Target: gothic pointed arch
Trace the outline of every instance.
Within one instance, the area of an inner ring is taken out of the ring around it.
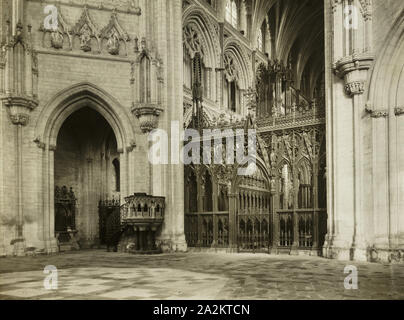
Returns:
[[[370,77],[370,83],[368,93],[368,105],[376,110],[380,108],[384,110],[387,106],[390,108],[389,112],[403,113],[402,101],[404,101],[404,78],[403,74],[404,58],[404,12],[402,12],[391,28],[387,38],[384,43],[382,51],[379,55],[381,58],[376,63]],[[397,108],[400,110],[393,110]],[[401,68],[396,67],[401,66]]]
[[[247,90],[251,86],[252,80],[252,73],[251,60],[248,55],[239,41],[235,39],[230,37],[224,41],[224,53],[225,61],[232,61],[233,75],[236,79],[240,89]]]
[[[131,148],[135,143],[135,139],[130,118],[127,109],[122,106],[117,100],[104,90],[89,82],[83,82],[74,85],[59,92],[50,99],[44,106],[38,118],[35,128],[35,142],[38,144],[43,144],[52,146],[56,146],[57,134],[65,119],[71,114],[83,105],[87,105],[99,112],[107,121],[111,126],[117,139],[118,149]]]
[[[184,47],[192,59],[196,51],[200,51],[205,66],[209,68],[217,68],[220,64],[220,47],[218,35],[218,27],[206,14],[201,8],[191,5],[184,10],[183,15],[183,35]]]

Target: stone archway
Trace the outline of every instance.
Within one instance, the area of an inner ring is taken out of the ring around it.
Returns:
[[[55,210],[55,232],[60,243],[66,242],[65,249],[71,248],[71,237],[77,241],[76,247],[87,248],[99,245],[102,235],[99,226],[103,219],[99,219],[99,203],[111,202],[118,203],[120,196],[120,174],[119,170],[120,156],[118,152],[116,139],[111,127],[100,113],[89,107],[83,107],[70,115],[65,121],[58,132],[57,143],[54,160]],[[66,201],[71,205],[66,207]],[[69,198],[65,195],[68,190]]]
[[[403,195],[404,191],[404,150],[402,149],[404,133],[404,14],[401,14],[392,26],[384,43],[371,75],[367,99],[366,111],[370,115],[369,126],[373,132],[363,139],[373,148],[371,156],[366,160],[373,164],[367,175],[371,177],[373,181],[366,181],[369,185],[374,184],[371,193],[371,201],[366,201],[366,210],[374,214],[367,219],[368,224],[372,229],[373,237],[372,241],[378,256],[372,258],[388,261],[400,256],[398,251],[403,249],[404,239],[404,220],[400,217],[404,209]]]
[[[133,149],[135,145],[134,141],[133,126],[126,109],[122,106],[113,98],[104,91],[89,83],[81,83],[65,90],[56,95],[44,108],[39,117],[35,130],[36,137],[35,142],[43,149],[42,156],[41,174],[42,178],[42,229],[46,252],[56,252],[59,250],[55,236],[55,160],[55,154],[58,149],[58,137],[66,121],[85,108],[103,120],[105,125],[109,126],[116,140],[116,153],[119,154],[120,168],[120,197],[128,196],[133,189],[133,181],[129,180],[130,175],[134,173]],[[93,232],[85,232],[88,234],[93,234]],[[92,225],[88,222],[86,226]],[[91,236],[90,239],[95,237]]]

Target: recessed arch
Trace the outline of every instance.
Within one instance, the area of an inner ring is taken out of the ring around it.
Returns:
[[[233,38],[230,38],[225,41],[224,46],[224,53],[229,55],[234,58],[234,61],[239,72],[238,79],[238,84],[240,89],[247,90],[251,86],[252,82],[252,70],[250,60],[239,42],[239,41]]]

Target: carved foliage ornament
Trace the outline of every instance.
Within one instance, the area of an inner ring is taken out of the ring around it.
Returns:
[[[364,82],[362,81],[353,81],[355,82],[351,82],[345,85],[345,90],[348,95],[352,96],[358,94],[362,94],[364,91]]]
[[[372,19],[372,0],[359,0],[360,4],[361,4],[361,8],[360,9],[363,17],[365,21],[368,20]]]

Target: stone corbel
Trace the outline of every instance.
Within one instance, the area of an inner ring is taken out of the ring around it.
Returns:
[[[20,96],[6,96],[0,99],[3,100],[5,106],[9,108],[9,117],[13,124],[25,126],[29,120],[29,115],[30,111],[36,108],[38,104],[37,100],[24,97]]]
[[[364,70],[365,71],[369,70],[372,65],[374,60],[374,55],[367,53],[354,53],[354,54],[344,57],[340,59],[333,64],[334,73],[341,78],[343,78],[349,73],[355,71],[360,71]]]
[[[146,104],[140,103],[142,104],[135,105],[132,107],[131,112],[138,118],[140,123],[140,127],[143,133],[147,133],[157,128],[158,122],[158,118],[163,111],[164,110],[160,108],[156,105],[150,104]]]
[[[355,54],[348,56],[342,58],[333,64],[333,68],[336,75],[345,81],[345,90],[346,94],[352,97],[356,95],[359,95],[364,93],[368,70],[370,69],[373,63],[374,59],[373,55],[367,53],[363,53],[357,54]]]

